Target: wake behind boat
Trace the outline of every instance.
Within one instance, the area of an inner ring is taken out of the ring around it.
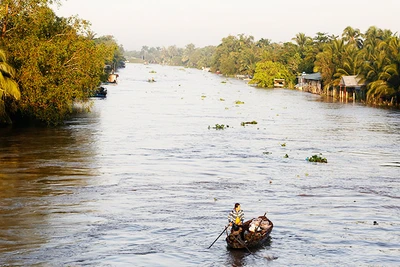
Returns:
[[[235,249],[245,249],[257,247],[261,246],[268,238],[273,228],[273,223],[265,215],[244,222],[240,229],[236,229],[231,228],[229,234],[226,238],[228,248]]]

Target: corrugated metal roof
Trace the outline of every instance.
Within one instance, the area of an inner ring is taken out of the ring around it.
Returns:
[[[353,76],[342,76],[340,84],[341,86],[352,87],[360,87],[360,86],[365,84],[361,83],[360,84],[360,80],[362,80],[355,75],[351,75]]]
[[[317,73],[307,74],[304,73],[300,76],[297,78],[304,78],[306,80],[316,80],[318,81],[322,79],[321,76],[321,75],[318,71]]]

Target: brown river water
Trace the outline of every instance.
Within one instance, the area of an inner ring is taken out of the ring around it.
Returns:
[[[358,104],[327,101],[316,95],[285,89],[260,89],[248,86],[245,82],[197,70],[163,66],[127,64],[119,73],[119,85],[108,87],[107,99],[94,99],[93,112],[73,118],[59,128],[22,128],[0,129],[0,266],[400,266],[400,111],[374,108]],[[224,233],[211,248],[207,249],[227,225],[227,216],[235,202],[240,202],[247,219],[266,214],[275,223],[270,238],[264,246],[250,252],[227,250]],[[328,160],[328,164],[307,162],[306,158],[320,153]],[[241,126],[241,122],[258,121],[256,125]],[[212,129],[217,124],[226,125],[224,130]],[[155,83],[146,82],[154,76]]]

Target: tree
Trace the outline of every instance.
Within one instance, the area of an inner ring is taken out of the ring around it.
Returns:
[[[305,46],[312,41],[312,39],[304,34],[305,33],[299,33],[295,35],[297,36],[291,39],[299,46],[300,50],[304,49]]]
[[[335,73],[334,77],[340,80],[342,76],[346,76],[359,75],[361,72],[363,64],[364,63],[360,51],[357,47],[352,44],[348,44],[344,46],[344,50],[342,52],[341,60],[338,64],[336,73]]]
[[[19,100],[21,96],[18,85],[14,80],[15,72],[13,68],[6,62],[6,56],[4,51],[0,50],[0,124],[11,124],[12,122],[9,116],[6,106],[6,102],[12,100]]]
[[[290,87],[294,85],[295,76],[282,64],[278,62],[267,61],[265,62],[260,62],[256,64],[256,70],[253,79],[249,82],[252,84],[256,84],[260,87],[274,88],[274,79],[284,79],[286,83]]]
[[[370,60],[366,61],[365,65],[364,76],[366,81],[370,83],[368,85],[367,98],[367,102],[375,102],[381,99],[387,100],[391,97],[391,102],[398,101],[397,97],[399,96],[400,90],[400,42],[398,37],[393,36],[385,41],[380,41],[373,53],[366,53],[370,56]]]
[[[349,44],[351,44],[357,46],[358,48],[362,48],[363,44],[363,41],[361,33],[359,29],[355,29],[349,26],[345,28],[342,34],[342,36],[343,40]]]
[[[107,47],[113,54],[112,58],[107,60],[105,63],[111,67],[110,72],[115,72],[117,69],[125,66],[124,48],[116,42],[113,36],[111,35],[107,35],[94,39],[94,40],[96,44],[101,44]],[[108,75],[110,73],[107,73],[107,77]]]
[[[16,70],[15,78],[20,86],[21,98],[18,104],[18,111],[19,117],[54,125],[61,123],[73,112],[72,108],[75,101],[86,101],[100,83],[100,78],[103,73],[105,60],[112,60],[113,52],[105,45],[96,43],[85,36],[89,29],[90,23],[76,18],[58,18],[47,5],[50,1],[41,0],[19,1],[7,0],[9,13],[18,15],[10,16],[2,20],[3,26],[6,25],[6,29],[0,41],[3,48],[9,56],[9,62]]]
[[[189,61],[190,59],[190,58],[196,49],[194,44],[191,43],[191,44],[186,45],[185,49],[183,51],[182,60],[182,64],[189,67],[195,67],[195,64]]]
[[[344,53],[345,49],[345,42],[341,39],[336,39],[324,45],[323,52],[317,53],[314,69],[315,72],[320,72],[323,82],[325,91],[330,88],[338,86],[340,82],[340,75],[335,75],[343,62]]]

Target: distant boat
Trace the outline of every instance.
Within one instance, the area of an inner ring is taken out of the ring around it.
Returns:
[[[92,97],[105,98],[107,95],[107,89],[104,87],[100,86],[94,93]]]
[[[274,79],[274,87],[277,88],[281,88],[285,87],[285,79]]]
[[[114,83],[116,84],[117,82],[117,78],[120,76],[117,74],[114,73],[110,74],[108,78],[107,83]]]

